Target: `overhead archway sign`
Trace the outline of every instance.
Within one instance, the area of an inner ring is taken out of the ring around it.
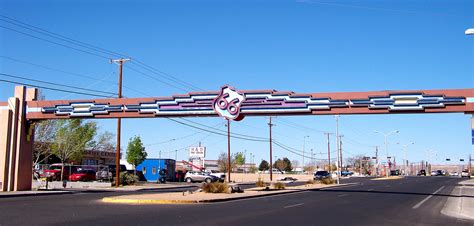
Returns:
[[[34,120],[79,117],[92,118],[130,118],[153,117],[196,117],[203,116],[216,117],[220,116],[232,120],[240,120],[247,116],[288,115],[381,114],[406,113],[447,113],[454,112],[470,114],[474,113],[474,89],[455,89],[404,91],[347,92],[298,94],[293,92],[280,92],[273,90],[237,90],[230,86],[223,86],[219,92],[197,92],[167,97],[78,100],[34,101],[27,102],[27,120]]]
[[[272,90],[238,90],[226,84],[219,91],[205,92],[197,92],[167,97],[67,100],[50,100],[36,101],[37,89],[20,86],[15,87],[14,97],[9,98],[7,102],[0,102],[0,191],[8,191],[31,190],[32,152],[34,133],[34,122],[49,119],[84,118],[139,118],[162,117],[222,117],[228,120],[238,121],[248,116],[259,116],[318,115],[372,114],[429,113],[457,113],[474,114],[474,89],[450,89],[428,90],[397,91],[351,92],[317,93],[301,94],[290,92],[283,92]]]

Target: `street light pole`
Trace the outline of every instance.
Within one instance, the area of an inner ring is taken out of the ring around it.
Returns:
[[[416,144],[413,142],[412,142],[402,145],[404,152],[404,173],[406,177],[408,175],[407,170],[408,159],[407,158],[407,149],[408,145],[412,144]],[[397,144],[402,144],[398,142]]]
[[[302,169],[304,172],[304,166],[305,152],[305,139],[310,137],[307,135],[305,136],[304,137],[303,142],[304,140],[303,144],[303,148],[302,163]]]
[[[384,137],[385,151],[387,162],[387,164],[389,160],[388,149],[388,140],[387,142],[388,136],[399,133],[399,131],[398,130],[392,131],[388,133],[383,133],[379,131],[374,130],[374,133],[378,133],[383,135]],[[386,177],[389,177],[390,169],[389,167],[386,167]]]

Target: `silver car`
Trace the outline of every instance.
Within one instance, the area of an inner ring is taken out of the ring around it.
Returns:
[[[219,179],[218,177],[208,174],[210,173],[192,171],[188,171],[185,176],[185,181],[189,183],[196,182],[204,182],[209,183],[218,181]]]

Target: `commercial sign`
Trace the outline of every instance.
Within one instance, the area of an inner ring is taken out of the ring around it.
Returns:
[[[192,158],[205,158],[205,154],[206,148],[204,147],[190,147],[189,150],[189,157]]]

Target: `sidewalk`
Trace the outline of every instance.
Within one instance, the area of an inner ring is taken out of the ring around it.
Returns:
[[[32,196],[40,196],[53,195],[57,195],[68,194],[73,193],[73,191],[55,190],[49,190],[47,191],[25,191],[5,192],[0,192],[0,199],[3,198],[15,197]]]
[[[181,192],[159,193],[148,194],[128,195],[108,197],[102,199],[103,202],[111,203],[134,204],[184,204],[207,203],[227,201],[250,198],[278,195],[293,193],[332,187],[347,186],[353,184],[341,184],[339,185],[335,184],[331,185],[313,184],[290,187],[283,190],[276,190],[264,191],[262,187],[247,189],[242,193],[234,193],[230,194],[224,193],[216,193],[218,194],[199,192]]]
[[[471,180],[466,180],[459,183],[459,185],[454,188],[444,207],[441,212],[442,214],[458,218],[469,220],[474,220],[474,179],[469,179]]]
[[[92,183],[96,184],[96,182],[68,182],[66,188],[62,188],[62,182],[50,182],[48,185],[49,190],[43,189],[28,191],[2,192],[0,192],[0,198],[30,196],[57,195],[67,194],[81,192],[125,192],[161,190],[166,190],[184,188],[196,188],[197,190],[199,184],[146,184],[134,186],[133,185],[120,187],[119,188],[111,187],[110,183],[102,183],[108,185],[106,186],[101,185],[97,186],[88,186],[87,183]],[[78,184],[74,185],[74,183],[82,183],[87,185],[83,186]]]

